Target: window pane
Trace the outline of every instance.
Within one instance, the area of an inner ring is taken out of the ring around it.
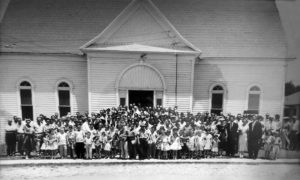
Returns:
[[[61,116],[66,116],[70,111],[70,107],[59,107],[60,116],[63,117]]]
[[[58,91],[59,97],[59,103],[60,107],[62,105],[69,106],[70,104],[70,94],[68,90],[60,90]]]
[[[61,82],[59,85],[59,87],[69,87],[69,85],[65,82]]]
[[[120,98],[120,104],[121,106],[125,106],[126,104],[126,98]]]
[[[31,106],[21,106],[22,114],[22,118],[25,119],[27,118],[33,120],[33,107]]]
[[[29,89],[21,89],[20,91],[21,101],[21,105],[25,105],[25,104],[27,105],[31,105],[32,103],[32,97],[31,90]]]
[[[250,91],[260,91],[260,88],[258,86],[254,86],[250,88]]]
[[[214,87],[213,90],[223,90],[223,87],[218,85]]]
[[[20,83],[20,86],[29,86],[30,88],[31,84],[27,81],[24,81]]]
[[[157,99],[156,104],[157,105],[162,106],[162,99]]]
[[[259,110],[259,105],[260,95],[258,94],[249,94],[248,106],[248,110]]]
[[[222,109],[223,107],[223,94],[212,94],[212,109]]]

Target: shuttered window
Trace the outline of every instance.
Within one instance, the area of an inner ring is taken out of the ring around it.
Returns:
[[[27,81],[22,81],[24,82],[21,82],[19,87],[20,91],[20,97],[21,107],[22,119],[29,119],[33,120],[33,113],[32,96],[32,88],[31,84]]]
[[[70,96],[70,88],[69,84],[65,82],[61,82],[58,86],[58,91],[59,111],[60,116],[66,116],[70,111],[71,113]]]
[[[248,100],[248,111],[250,111],[254,113],[255,114],[259,114],[260,102],[261,95],[261,91],[259,87],[257,86],[252,86],[249,91]]]

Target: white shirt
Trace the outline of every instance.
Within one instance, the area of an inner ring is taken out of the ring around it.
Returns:
[[[9,125],[7,124],[5,128],[5,131],[16,131],[17,129],[15,125],[13,124]]]
[[[60,134],[62,133],[58,133],[57,138],[58,136],[58,145],[66,145],[67,143],[67,137],[66,139],[67,134],[66,133]]]
[[[76,131],[75,134],[75,142],[84,142],[84,132],[82,131]]]
[[[88,132],[90,131],[90,128],[88,122],[87,121],[83,123],[81,129],[83,130],[81,131]]]
[[[34,126],[35,133],[43,133],[44,127],[42,123],[41,122],[39,126],[38,123],[34,123],[33,128]]]

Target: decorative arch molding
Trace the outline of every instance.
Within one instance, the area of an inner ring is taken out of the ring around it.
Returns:
[[[15,86],[16,90],[19,90],[20,87],[20,83],[24,81],[28,81],[31,85],[31,89],[34,90],[36,87],[35,81],[33,81],[30,77],[24,76],[20,78],[19,78],[16,83]]]
[[[227,102],[228,90],[226,85],[225,84],[225,83],[217,81],[218,82],[214,82],[210,85],[208,90],[209,98],[208,106],[209,108],[208,107],[209,112],[211,112],[212,106],[212,98],[213,88],[216,86],[221,86],[223,89],[223,113],[226,113],[227,112],[226,105],[227,107]]]
[[[131,82],[134,80],[138,81],[135,83],[142,83],[140,87],[142,89],[155,89],[166,90],[166,84],[163,76],[158,69],[151,65],[146,63],[137,63],[131,65],[123,70],[118,77],[116,81],[115,88],[118,90],[123,88],[131,88],[130,84],[128,87],[124,86],[124,84]],[[146,81],[142,78],[148,77],[147,76],[151,77],[150,81]],[[133,83],[132,88],[138,88],[138,84],[134,84]],[[137,79],[130,79],[134,77],[137,77]]]
[[[259,100],[259,112],[263,111],[262,110],[263,104],[264,103],[263,99],[264,93],[264,89],[262,84],[253,82],[254,83],[250,83],[247,87],[245,94],[246,98],[245,96],[245,105],[244,109],[247,110],[248,110],[249,96],[250,93],[251,95],[251,91],[250,91],[252,87],[256,86],[260,89],[258,94],[260,95]]]
[[[70,80],[66,78],[61,78],[56,81],[54,89],[55,89],[55,96],[56,108],[56,112],[60,114],[59,107],[59,102],[58,91],[61,89],[58,87],[60,83],[65,82],[70,86],[68,88],[64,88],[61,90],[65,90],[64,89],[69,91],[70,95],[70,110],[71,112],[69,113],[73,113],[74,111],[74,106],[73,104],[75,100],[74,91],[74,85],[73,81]]]
[[[209,93],[211,93],[212,92],[214,87],[217,86],[221,86],[223,89],[225,94],[227,94],[227,89],[226,85],[222,82],[215,82],[210,85],[208,91],[209,89]]]
[[[21,82],[26,81],[30,83],[31,87],[29,88],[31,91],[32,104],[33,110],[32,109],[33,117],[33,121],[36,117],[35,112],[36,107],[35,96],[35,91],[36,85],[35,81],[31,78],[27,76],[22,76],[24,77],[21,77],[16,81],[15,88],[17,107],[17,113],[18,117],[22,117],[21,103],[20,90],[21,90],[20,86]]]
[[[55,84],[55,87],[54,88],[56,92],[58,88],[58,86],[61,82],[65,82],[70,86],[70,90],[73,90],[74,89],[74,85],[73,81],[70,80],[66,78],[61,78],[57,80]]]

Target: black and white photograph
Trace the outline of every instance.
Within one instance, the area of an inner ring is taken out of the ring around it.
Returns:
[[[0,180],[90,180],[186,180],[190,179],[227,180],[299,180],[300,176],[300,0],[0,0]]]

